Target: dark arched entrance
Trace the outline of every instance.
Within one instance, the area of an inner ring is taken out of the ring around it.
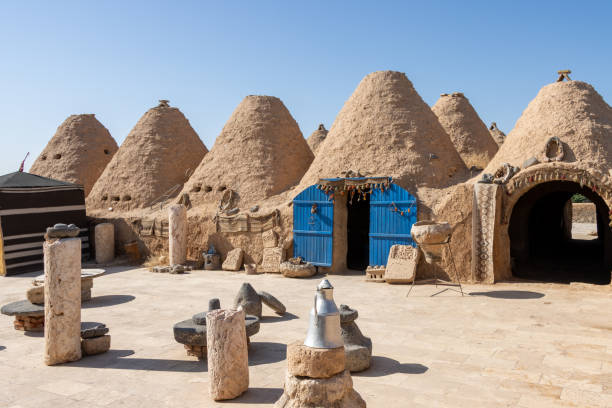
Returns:
[[[573,282],[583,282],[601,284],[609,284],[611,280],[612,258],[612,232],[609,226],[610,220],[610,210],[603,199],[591,189],[569,181],[552,181],[537,185],[525,193],[517,202],[512,211],[509,225],[510,249],[512,272],[516,277],[541,281],[566,283]],[[570,201],[573,194],[582,194],[595,204],[597,215],[597,237],[593,239],[577,239],[572,236]]]

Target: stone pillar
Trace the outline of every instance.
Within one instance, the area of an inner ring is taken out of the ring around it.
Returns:
[[[114,230],[114,225],[111,223],[102,223],[95,226],[95,258],[97,263],[102,264],[108,263],[114,260],[115,249]]]
[[[247,340],[245,325],[245,311],[227,310],[220,309],[209,312],[206,317],[207,335],[207,351],[210,395],[216,401],[236,398],[248,389],[249,380]]]
[[[187,252],[187,211],[185,206],[181,204],[177,204],[169,207],[169,261],[170,265],[185,264]]]
[[[45,309],[44,335],[45,339],[45,353],[44,358],[45,364],[50,365],[79,360],[81,356],[80,326],[81,322],[81,240],[76,237],[44,242],[44,261],[45,283],[44,297]]]

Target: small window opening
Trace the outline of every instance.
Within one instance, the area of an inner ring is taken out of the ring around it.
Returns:
[[[55,159],[59,159],[61,158],[61,154],[57,153],[59,154],[55,154],[53,158]]]
[[[206,192],[210,192],[214,189],[210,186],[205,186],[204,191]]]
[[[221,192],[226,190],[227,188],[226,186],[222,185],[223,186],[219,186],[217,190],[217,191]]]

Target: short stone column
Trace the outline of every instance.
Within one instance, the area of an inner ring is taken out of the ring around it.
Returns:
[[[44,360],[46,365],[52,365],[79,360],[81,356],[81,262],[81,240],[77,238],[63,238],[45,242],[43,246],[44,250],[44,266],[45,278],[44,301],[45,317],[44,326],[45,348]]]
[[[112,223],[102,223],[95,226],[95,258],[97,263],[102,264],[108,263],[114,261],[115,251],[114,226]]]
[[[216,401],[236,398],[248,389],[249,379],[247,340],[245,326],[245,311],[227,310],[220,309],[211,311],[206,315],[207,345],[207,351],[210,395]]]
[[[177,204],[169,207],[168,216],[169,214],[169,261],[170,265],[185,264],[187,252],[187,210],[185,206],[181,204]]]

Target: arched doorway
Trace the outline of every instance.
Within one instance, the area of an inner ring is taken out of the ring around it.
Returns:
[[[512,274],[516,277],[541,281],[565,283],[574,282],[582,282],[598,284],[610,284],[612,264],[612,231],[610,227],[610,209],[604,200],[595,191],[574,181],[554,180],[539,184],[525,192],[518,200],[512,209],[508,228]],[[596,224],[593,228],[598,236],[588,237],[572,234],[571,199],[575,194],[580,194],[594,203],[596,210]]]

